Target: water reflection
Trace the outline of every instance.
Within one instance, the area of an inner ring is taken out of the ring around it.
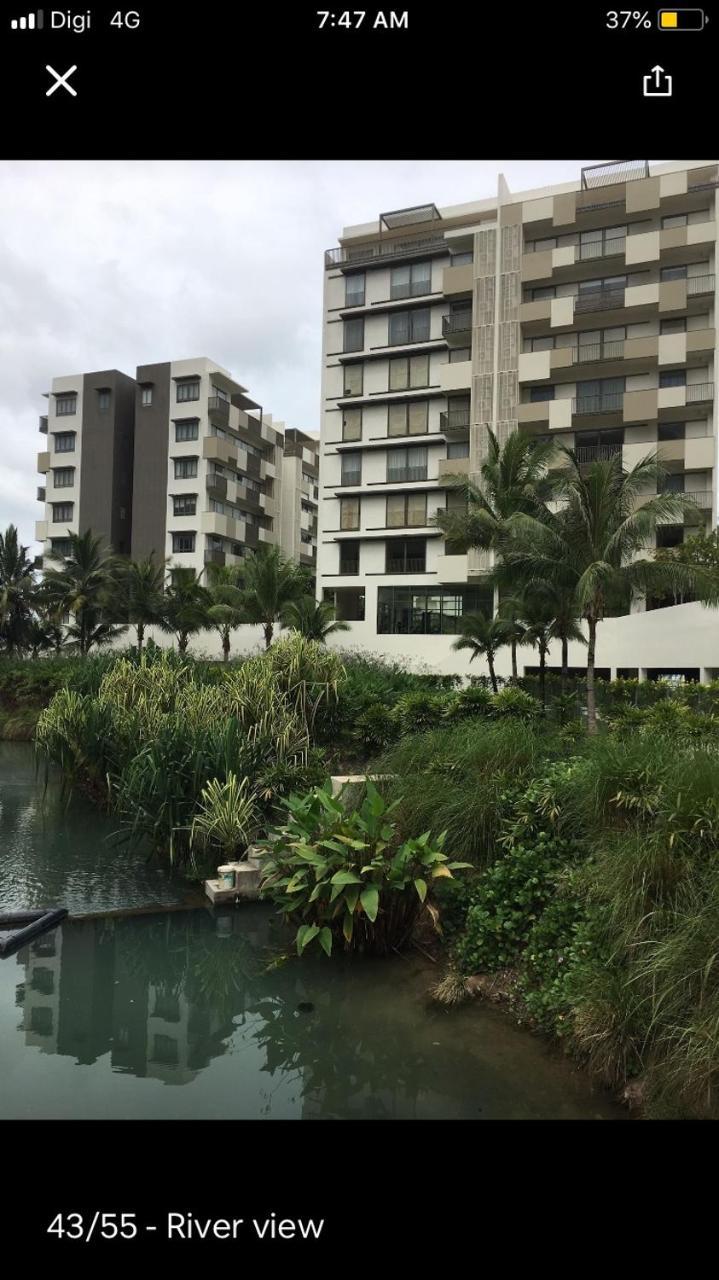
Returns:
[[[605,1096],[592,1094],[584,1078],[494,1011],[473,1008],[448,1012],[427,1005],[426,990],[431,977],[421,959],[356,962],[312,960],[277,962],[277,925],[272,913],[260,905],[247,905],[222,917],[205,910],[67,922],[20,952],[12,963],[21,1024],[3,1031],[2,970],[0,974],[0,1075],[4,1057],[9,1062],[3,1114],[23,1114],[23,1106],[44,1115],[166,1115],[194,1117],[411,1118],[616,1117],[617,1111]],[[38,1050],[82,1069],[73,1089],[67,1075],[37,1070]],[[165,1092],[157,1084],[183,1087]]]

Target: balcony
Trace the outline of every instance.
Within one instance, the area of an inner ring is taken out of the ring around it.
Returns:
[[[226,562],[226,554],[224,551],[217,549],[210,549],[204,551],[204,564],[208,565],[212,564],[217,565],[224,566]]]
[[[39,415],[39,429],[40,433],[47,435],[48,433],[48,415]]]
[[[206,476],[206,490],[216,496],[224,499],[227,495],[227,478],[212,472],[208,472]]]
[[[709,294],[713,294],[715,290],[715,277],[712,273],[708,275],[693,277],[688,277],[686,280],[687,297],[698,296]]]
[[[575,315],[614,310],[623,308],[625,304],[625,289],[602,289],[588,293],[575,295],[574,310]]]
[[[229,422],[229,410],[230,406],[228,401],[218,396],[213,396],[208,399],[207,406],[208,416],[211,422],[217,426],[226,426]]]
[[[387,472],[387,484],[422,482],[428,480],[426,464],[425,466],[409,467],[393,470]]]
[[[571,348],[572,354],[572,362],[581,364],[620,359],[624,358],[624,340],[611,341],[579,345]]]
[[[385,240],[333,248],[325,252],[325,269],[339,268],[383,260],[397,261],[449,252],[443,235],[433,235],[409,240]]]
[[[441,480],[441,476],[468,476],[470,472],[470,459],[468,453],[467,456],[455,458],[446,458],[438,460],[438,475]]]
[[[572,415],[587,416],[605,414],[620,413],[623,408],[624,392],[594,396],[589,396],[572,399]]]
[[[41,474],[46,474],[50,469],[50,454],[48,450],[43,452],[39,452],[37,456],[37,471]]]
[[[609,461],[614,457],[622,454],[622,444],[605,444],[590,446],[580,445],[575,448],[575,452],[579,465],[588,465],[598,461]]]
[[[713,381],[701,384],[688,384],[686,387],[686,404],[710,402],[714,399],[714,386]]]
[[[460,347],[469,345],[472,323],[472,314],[471,309],[446,314],[442,318],[442,334],[447,341],[448,345]]]
[[[468,431],[470,424],[470,406],[460,408],[450,409],[440,413],[440,431],[445,434],[450,434],[457,432],[462,433]]]
[[[684,491],[686,497],[692,499],[701,510],[710,510],[713,505],[713,491],[708,487],[703,489],[689,489]]]
[[[575,261],[577,262],[617,256],[624,256],[626,247],[626,237],[617,237],[610,239],[581,243],[576,246]]]
[[[40,502],[46,502],[46,490],[45,486],[37,486],[37,500]]]

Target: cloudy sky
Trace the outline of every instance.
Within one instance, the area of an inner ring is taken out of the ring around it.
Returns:
[[[38,415],[46,411],[44,396],[53,377],[115,367],[131,375],[138,364],[205,355],[225,366],[273,416],[301,429],[319,428],[323,250],[335,243],[342,226],[374,220],[380,211],[433,201],[440,206],[493,196],[500,170],[514,191],[576,179],[583,161],[269,162],[52,162],[0,163],[0,528],[16,522],[23,542],[35,550],[34,523],[43,514],[36,500],[36,454],[46,443],[38,431]]]

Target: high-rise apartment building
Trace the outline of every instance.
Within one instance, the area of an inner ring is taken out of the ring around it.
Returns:
[[[44,518],[36,523],[36,538],[44,544],[45,553],[63,553],[67,546],[67,532],[77,533],[89,528],[102,535],[122,554],[129,554],[131,535],[135,380],[116,370],[55,378],[48,396],[48,413],[40,417],[39,430],[47,436],[48,449],[38,454],[38,473],[45,475],[45,485],[38,489],[38,500],[45,504]]]
[[[35,528],[45,556],[66,551],[68,534],[93,529],[117,551],[141,559],[153,552],[158,560],[201,573],[208,564],[232,564],[264,544],[278,544],[286,555],[313,568],[316,559],[317,441],[299,431],[284,431],[225,369],[206,357],[138,366],[135,379],[116,371],[57,378],[53,381],[48,414],[39,421],[51,447],[38,456],[38,470],[46,476],[46,485],[37,492],[46,512]]]
[[[491,427],[502,444],[514,430],[572,446],[583,464],[620,452],[626,467],[654,452],[667,470],[666,487],[692,495],[696,509],[683,525],[657,528],[657,546],[672,546],[689,533],[717,525],[717,425],[715,393],[717,196],[718,162],[693,160],[650,168],[647,162],[619,162],[585,168],[573,183],[513,194],[500,175],[497,197],[438,210],[434,204],[386,213],[373,223],[348,228],[326,256],[318,594],[335,602],[339,616],[351,622],[351,643],[446,670],[473,670],[451,646],[463,613],[493,607],[485,582],[489,553],[454,554],[432,522],[435,511],[464,501],[448,480],[458,474],[478,477]],[[661,611],[650,601],[633,601],[632,614],[602,622],[598,660],[609,671],[655,672],[689,668],[707,674],[717,665],[719,615],[692,603]],[[586,665],[584,650],[576,644],[569,655],[572,666]]]

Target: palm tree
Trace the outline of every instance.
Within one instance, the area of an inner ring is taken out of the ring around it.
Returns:
[[[654,490],[665,474],[651,454],[626,471],[619,455],[592,463],[588,470],[581,467],[573,450],[560,447],[568,463],[556,481],[558,494],[565,502],[555,515],[518,513],[508,521],[508,537],[503,544],[502,557],[507,570],[517,572],[524,584],[551,584],[572,592],[574,614],[587,622],[587,709],[589,733],[596,733],[595,667],[597,628],[613,598],[654,590],[706,590],[702,568],[671,562],[664,563],[642,556],[658,522],[679,522],[696,505],[681,493],[661,492],[647,498],[648,489]]]
[[[349,623],[336,619],[335,607],[327,601],[318,602],[312,595],[306,595],[287,605],[282,615],[281,625],[286,628],[292,628],[308,638],[324,644],[328,635],[349,630]]]
[[[25,647],[27,640],[27,632],[30,624],[34,590],[33,564],[27,557],[28,548],[19,545],[17,527],[10,523],[4,534],[0,534],[0,639],[3,643],[7,654],[11,656]]]
[[[220,634],[224,662],[229,661],[231,632],[237,627],[247,621],[241,588],[242,576],[241,566],[209,564],[207,568],[208,580],[208,592],[212,602],[208,609],[208,617]]]
[[[193,570],[182,568],[174,571],[171,583],[167,589],[161,604],[160,625],[163,631],[176,637],[179,653],[186,653],[190,636],[207,628],[209,624],[209,610],[211,603],[211,596]]]
[[[54,647],[54,640],[49,627],[42,617],[36,615],[31,617],[27,627],[26,636],[26,644],[32,659],[37,659],[40,653],[48,650]]]
[[[159,623],[162,611],[166,569],[166,562],[160,563],[155,561],[153,552],[147,558],[137,561],[132,559],[122,563],[119,570],[117,605],[119,611],[136,630],[138,654],[142,653],[145,630],[146,626]]]
[[[69,552],[67,556],[52,556],[63,567],[46,571],[40,594],[41,600],[48,606],[57,623],[69,614],[74,619],[68,628],[68,635],[84,657],[94,645],[107,643],[128,629],[123,625],[117,625],[116,618],[119,561],[100,537],[88,530],[82,534],[68,532]]]
[[[493,692],[497,693],[498,687],[494,664],[496,654],[500,648],[506,646],[509,642],[508,623],[503,619],[497,616],[489,620],[482,612],[464,615],[460,621],[461,634],[452,647],[456,650],[471,650],[470,662],[479,657],[486,657]]]
[[[522,618],[524,604],[521,598],[515,595],[502,597],[500,588],[500,595],[498,607],[498,614],[506,624],[506,634],[511,653],[512,683],[516,685],[518,681],[517,648],[525,643],[526,624]],[[492,581],[497,581],[497,573],[492,575]]]
[[[522,622],[524,627],[523,642],[537,649],[539,660],[539,681],[542,706],[546,707],[546,662],[551,642],[558,639],[562,646],[562,693],[565,689],[566,671],[568,664],[568,641],[587,644],[577,620],[577,611],[574,596],[561,585],[546,582],[531,584],[525,588],[521,601]]]
[[[548,471],[548,463],[555,451],[554,443],[539,443],[532,437],[513,431],[502,448],[494,433],[488,428],[488,453],[480,469],[481,482],[478,487],[465,478],[456,478],[452,485],[467,497],[467,511],[439,511],[433,521],[443,532],[446,539],[462,549],[497,547],[503,536],[507,520],[517,512],[532,514],[552,496],[554,482]]]
[[[278,546],[265,545],[242,562],[242,607],[246,621],[263,626],[265,647],[269,648],[272,642],[275,624],[282,616],[287,606],[307,593],[309,583],[307,572],[294,562],[284,557]]]

